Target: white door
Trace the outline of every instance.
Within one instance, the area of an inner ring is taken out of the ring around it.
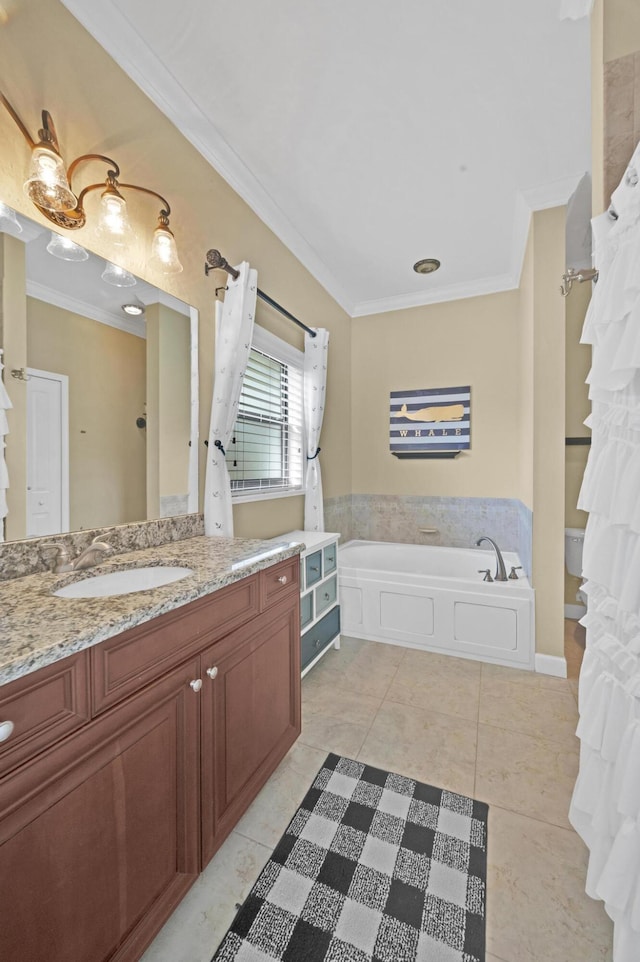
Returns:
[[[40,536],[58,533],[69,530],[68,398],[68,376],[32,369],[27,369],[27,536]]]

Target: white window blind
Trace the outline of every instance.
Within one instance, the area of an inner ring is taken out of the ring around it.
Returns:
[[[267,336],[257,328],[244,377],[237,421],[226,454],[232,491],[236,496],[302,490],[303,480],[303,414],[302,410],[303,384],[302,355],[274,337]],[[280,344],[283,350],[277,351]]]

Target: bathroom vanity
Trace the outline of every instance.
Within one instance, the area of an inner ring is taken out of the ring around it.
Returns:
[[[244,568],[227,564],[218,590],[205,590],[213,581],[197,568],[197,588],[167,586],[148,593],[152,600],[103,599],[77,602],[51,597],[52,575],[32,576],[44,581],[38,643],[31,630],[20,675],[0,687],[0,723],[12,722],[12,732],[0,728],[0,815],[0,946],[3,959],[61,962],[135,962],[267,780],[300,733],[299,547]],[[61,643],[55,652],[45,639],[54,611],[62,620],[78,617],[86,636],[70,654]],[[171,546],[171,554],[194,567],[195,544],[215,540],[198,538]],[[122,620],[140,622],[122,631],[117,626]],[[200,595],[185,604],[184,591]]]

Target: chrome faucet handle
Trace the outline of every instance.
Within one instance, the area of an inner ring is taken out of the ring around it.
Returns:
[[[489,568],[487,569],[478,569],[478,573],[484,574],[483,582],[493,582],[494,580],[492,576]]]
[[[519,570],[522,570],[522,566],[511,566],[511,569],[507,579],[512,580],[518,580],[519,577],[516,572]]]
[[[72,569],[70,550],[65,544],[57,542],[50,542],[40,546],[40,551],[50,550],[52,549],[56,551],[56,555],[54,559],[54,565],[53,569],[54,573],[59,573]]]

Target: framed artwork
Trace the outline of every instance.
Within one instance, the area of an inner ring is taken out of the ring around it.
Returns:
[[[429,457],[455,457],[460,451],[471,448],[470,435],[471,417],[470,386],[422,389],[390,392],[390,425],[389,436],[391,453],[397,457],[406,458]]]

